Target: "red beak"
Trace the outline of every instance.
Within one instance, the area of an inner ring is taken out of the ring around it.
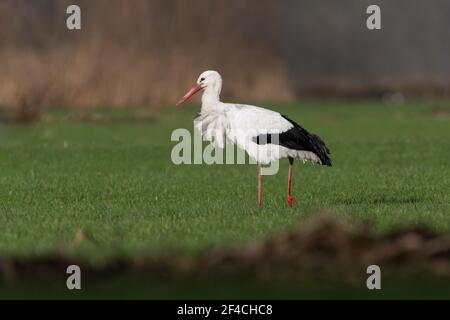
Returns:
[[[197,84],[193,86],[183,97],[176,105],[177,106],[178,106],[182,104],[188,100],[190,98],[196,93],[202,89],[203,88],[199,85]]]

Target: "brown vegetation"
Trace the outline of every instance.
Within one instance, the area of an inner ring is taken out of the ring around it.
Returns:
[[[399,92],[404,96],[437,97],[449,97],[450,73],[448,32],[450,21],[445,14],[450,8],[448,0],[435,0],[432,4],[419,0],[379,1],[383,8],[383,30],[370,32],[365,26],[365,11],[371,0],[349,0],[345,4],[330,0],[313,1],[299,0],[198,0],[194,1],[178,0],[79,0],[75,1],[63,0],[2,0],[0,6],[0,106],[16,108],[19,121],[29,121],[47,106],[138,106],[172,105],[196,79],[198,74],[207,69],[218,69],[225,78],[224,99],[246,102],[290,100],[299,97],[383,97],[387,94]],[[69,31],[66,27],[66,7],[74,2],[82,9],[82,31]]]
[[[225,95],[231,98],[238,96],[245,100],[277,100],[291,98],[291,92],[276,48],[262,37],[254,37],[255,33],[263,33],[268,29],[257,20],[270,14],[273,9],[270,0],[260,1],[257,9],[258,15],[251,15],[255,10],[249,1],[222,1],[213,3],[205,0],[190,2],[181,0],[155,1],[136,0],[131,3],[117,0],[78,1],[82,9],[82,31],[68,31],[65,26],[65,8],[71,1],[46,1],[32,2],[20,0],[4,1],[0,7],[0,37],[2,44],[0,55],[0,105],[16,108],[22,113],[27,114],[46,106],[101,106],[154,105],[173,104],[196,79],[199,73],[207,69],[218,69],[226,79]]]
[[[310,275],[321,276],[338,275],[348,277],[364,274],[369,265],[376,264],[382,268],[383,274],[408,275],[421,273],[446,276],[450,276],[450,235],[441,235],[422,229],[400,230],[381,235],[374,234],[367,225],[350,228],[339,223],[334,217],[327,215],[320,215],[308,222],[292,229],[249,244],[207,250],[196,256],[188,256],[173,252],[158,256],[113,260],[102,266],[83,264],[82,271],[100,275],[104,274],[134,272],[160,277],[176,278],[180,277],[195,278],[206,278],[228,276],[248,276],[267,279],[285,278],[294,279]],[[0,278],[12,280],[26,275],[41,276],[50,276],[65,269],[68,265],[81,263],[67,257],[64,249],[59,256],[26,259],[0,258]],[[97,247],[103,245],[85,231],[79,231],[75,237],[73,245],[76,249],[82,244],[92,244]]]

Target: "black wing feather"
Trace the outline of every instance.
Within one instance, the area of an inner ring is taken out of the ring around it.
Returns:
[[[308,151],[312,152],[318,156],[321,161],[323,165],[331,166],[331,160],[329,156],[331,154],[329,150],[322,139],[318,136],[310,133],[294,121],[283,115],[281,116],[292,124],[293,124],[293,128],[278,135],[278,144],[284,147],[291,149],[304,151]],[[272,143],[271,133],[257,136],[253,139],[257,144],[261,144]]]

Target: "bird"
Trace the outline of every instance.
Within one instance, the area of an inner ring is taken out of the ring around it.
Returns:
[[[194,127],[202,133],[203,137],[215,147],[223,148],[227,143],[236,144],[258,163],[258,207],[262,208],[262,166],[286,157],[289,161],[286,203],[291,208],[295,200],[292,194],[292,185],[293,165],[295,159],[331,167],[330,151],[324,142],[318,135],[310,133],[293,120],[275,111],[251,105],[221,102],[220,97],[222,86],[222,78],[218,71],[209,70],[200,74],[195,84],[181,99],[176,105],[180,106],[187,101],[199,91],[203,90],[201,101],[201,109],[194,121]]]

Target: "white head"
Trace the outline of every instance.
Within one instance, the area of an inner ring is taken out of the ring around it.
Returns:
[[[219,99],[220,94],[222,86],[222,78],[218,72],[213,70],[209,70],[200,74],[196,83],[184,96],[177,104],[178,106],[185,102],[194,95],[194,94],[203,89],[205,90],[205,94],[210,95],[211,97]]]

